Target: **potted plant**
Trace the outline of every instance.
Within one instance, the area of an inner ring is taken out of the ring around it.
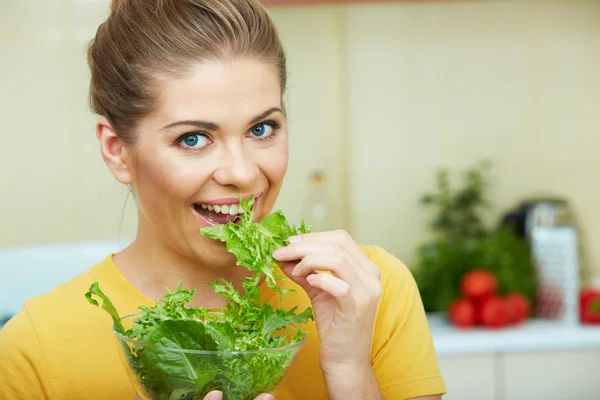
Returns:
[[[477,269],[489,270],[497,279],[497,290],[499,294],[521,293],[533,303],[536,287],[536,275],[529,248],[525,242],[508,228],[501,226],[491,229],[484,224],[484,213],[490,209],[490,203],[485,193],[489,186],[489,174],[492,164],[484,161],[467,169],[464,175],[464,185],[454,188],[450,181],[450,175],[447,169],[440,169],[437,174],[437,184],[436,191],[424,195],[421,199],[421,204],[436,209],[430,227],[434,237],[417,248],[417,260],[413,272],[427,312],[446,312],[453,301],[461,296],[460,281],[467,272]]]

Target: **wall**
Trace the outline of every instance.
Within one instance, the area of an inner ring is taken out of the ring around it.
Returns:
[[[88,111],[86,92],[89,78],[85,59],[85,45],[108,8],[93,2],[73,2],[67,1],[37,2],[29,0],[3,2],[0,14],[0,51],[4,58],[0,66],[0,117],[3,122],[0,179],[3,195],[0,225],[6,228],[0,232],[0,244],[5,245],[81,239],[116,238],[119,232],[126,191],[116,183],[101,160],[95,137],[94,116]],[[130,233],[133,207],[129,207],[121,232],[126,236]]]
[[[491,195],[496,215],[515,205],[522,197],[543,194],[566,196],[572,203],[583,227],[596,274],[600,271],[600,188],[594,177],[600,166],[597,150],[600,146],[600,1],[501,1],[371,5],[349,7],[346,21],[348,109],[348,137],[352,144],[349,157],[350,193],[354,233],[360,241],[380,243],[407,261],[411,260],[415,246],[426,237],[426,223],[430,215],[417,205],[420,195],[434,187],[434,168],[443,165],[456,172],[483,158],[490,158],[495,164]],[[375,155],[378,162],[366,155]]]
[[[126,189],[115,181],[100,157],[95,132],[96,117],[87,108],[87,93],[89,77],[85,56],[85,47],[108,12],[108,1],[86,2],[58,1],[42,2],[12,0],[0,6],[0,54],[4,55],[0,67],[0,119],[3,123],[0,177],[3,197],[0,215],[0,246],[73,240],[128,239],[134,237],[136,226],[136,210],[134,201]],[[273,15],[280,28],[280,34],[286,45],[290,65],[287,101],[289,110],[290,162],[287,178],[276,206],[285,210],[291,220],[299,222],[306,211],[303,207],[311,170],[324,169],[328,173],[332,191],[340,193],[345,190],[345,175],[344,152],[332,157],[331,151],[342,139],[344,119],[340,88],[342,84],[341,25],[342,10],[334,7],[320,7],[315,9],[273,10]],[[332,209],[332,221],[335,226],[344,226],[345,196],[336,195],[343,200],[340,205]],[[307,32],[306,24],[313,24],[313,28]]]
[[[497,214],[511,206],[523,196],[548,193],[566,195],[572,201],[583,226],[593,265],[600,274],[600,189],[594,176],[600,165],[594,153],[600,146],[600,75],[600,2],[594,0],[528,1],[498,0],[357,5],[322,7],[284,7],[271,10],[286,46],[290,62],[290,88],[289,92],[291,163],[288,177],[279,204],[295,221],[305,214],[303,193],[310,170],[324,167],[330,176],[335,225],[349,228],[359,242],[379,243],[410,264],[415,246],[427,237],[426,223],[430,215],[418,206],[419,195],[433,187],[435,168],[443,164],[455,172],[486,156],[495,162],[492,196]],[[88,75],[83,48],[107,13],[108,0],[94,2],[7,0],[0,7],[0,118],[3,123],[0,177],[3,197],[0,212],[0,245],[81,239],[110,239],[119,235],[130,238],[135,231],[135,208],[130,199],[120,223],[127,191],[116,183],[101,161],[94,135],[94,116],[87,111],[86,96]]]

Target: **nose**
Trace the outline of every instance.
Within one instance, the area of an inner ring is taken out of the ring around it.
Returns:
[[[249,189],[253,187],[258,177],[258,166],[254,160],[251,152],[242,145],[238,144],[232,144],[224,148],[220,158],[221,158],[219,166],[215,171],[213,176],[215,181],[222,186],[228,186],[238,190]]]

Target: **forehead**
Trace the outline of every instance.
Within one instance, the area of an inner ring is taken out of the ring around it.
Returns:
[[[225,125],[229,123],[245,123],[250,119],[268,108],[281,106],[281,93],[279,77],[274,67],[268,64],[248,59],[238,59],[228,62],[211,61],[195,64],[184,77],[162,78],[158,88],[158,109],[153,118],[157,122],[168,124],[176,120],[199,119],[207,120]]]

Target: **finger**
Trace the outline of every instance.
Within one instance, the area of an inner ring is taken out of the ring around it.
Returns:
[[[292,243],[296,243],[302,241],[318,241],[336,244],[349,253],[361,269],[365,269],[369,273],[379,277],[380,271],[378,267],[374,265],[364,253],[360,247],[346,231],[340,230],[333,230],[335,231],[318,232],[301,235],[289,238]]]
[[[280,262],[286,262],[302,260],[306,255],[313,253],[331,253],[339,250],[338,246],[332,243],[312,241],[299,241],[278,249],[273,253],[273,257]]]
[[[222,392],[218,391],[211,391],[205,396],[204,400],[222,400],[222,396],[223,396]]]
[[[273,395],[269,394],[261,394],[261,395],[255,398],[255,400],[275,400],[275,397]]]
[[[304,269],[310,269],[314,270],[318,269],[330,271],[337,276],[351,284],[352,287],[359,287],[360,281],[362,281],[366,284],[371,284],[373,280],[372,277],[367,276],[368,273],[360,268],[355,260],[337,244],[320,241],[301,241],[291,244],[274,252],[273,257],[280,262],[288,262],[300,260],[298,270],[300,276],[310,273]]]
[[[318,232],[305,234],[290,238],[289,238],[292,243],[296,241],[319,241],[333,243],[343,247],[358,260],[366,256],[365,255],[353,239],[350,234],[343,230],[332,230],[334,231]]]
[[[311,274],[306,279],[311,286],[322,290],[334,297],[339,308],[342,313],[346,313],[354,311],[355,303],[350,286],[345,282],[335,276],[325,273],[320,273],[318,274]]]
[[[314,272],[321,271],[328,271],[337,277],[349,284],[351,288],[359,288],[363,283],[362,278],[358,276],[356,266],[352,265],[354,261],[349,259],[342,251],[337,252],[323,253],[310,253],[299,262],[294,268],[292,272],[292,276],[305,277]]]
[[[352,284],[353,288],[359,286],[355,280],[355,276],[366,285],[370,286],[379,285],[379,275],[373,271],[370,271],[366,268],[361,268],[358,262],[336,243],[312,240],[301,240],[279,249],[273,253],[273,257],[280,262],[287,262],[300,260],[301,265],[306,257],[312,257],[306,262],[309,264],[314,261],[314,256],[318,254],[341,254],[346,260],[345,264],[341,263],[339,259],[331,259],[331,266],[323,262],[318,266],[323,268],[323,270],[330,270],[338,276]],[[341,275],[344,271],[348,272],[346,276]],[[373,265],[373,268],[379,271],[377,267]],[[367,263],[372,264],[368,258]]]
[[[282,271],[292,280],[306,291],[310,299],[312,299],[322,291],[317,288],[312,287],[307,281],[305,276],[295,276],[291,274],[293,270],[298,263],[294,262],[290,262],[285,264],[281,267]]]
[[[288,262],[300,260],[298,269],[300,276],[310,273],[304,269],[331,271],[336,276],[349,283],[354,289],[360,291],[361,286],[365,287],[364,291],[370,292],[369,288],[377,287],[380,283],[379,276],[359,266],[357,261],[335,243],[310,240],[305,241],[303,240],[291,244],[274,252],[273,257],[280,262]],[[292,274],[291,278],[304,288],[310,296],[311,294],[305,287],[305,283],[300,280],[296,280]],[[376,266],[373,267],[378,270]]]

